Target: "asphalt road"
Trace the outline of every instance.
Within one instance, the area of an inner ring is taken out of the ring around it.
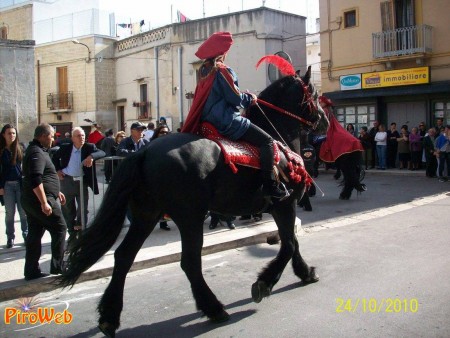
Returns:
[[[395,177],[369,176],[365,179],[370,189],[364,194],[349,201],[340,201],[334,193],[313,199],[313,212],[298,212],[304,227],[309,227],[306,235],[299,238],[302,254],[308,263],[317,267],[321,280],[315,284],[304,286],[293,273],[290,265],[286,268],[280,281],[274,288],[272,296],[258,304],[253,303],[250,296],[250,288],[258,273],[276,254],[279,247],[265,244],[227,251],[203,257],[203,268],[206,280],[232,316],[230,321],[221,325],[213,325],[196,310],[187,279],[178,264],[170,264],[129,274],[125,291],[122,325],[116,337],[410,337],[450,337],[450,282],[450,247],[450,224],[445,215],[450,206],[449,183],[441,183],[421,177]],[[67,311],[72,317],[72,323],[58,325],[54,323],[46,325],[17,324],[17,317],[13,317],[10,325],[0,321],[0,337],[102,337],[97,328],[96,305],[109,279],[101,279],[76,285],[71,291],[41,294],[37,300],[43,308],[53,308],[58,312]],[[13,304],[0,302],[0,311],[3,315]],[[324,175],[320,180],[332,180],[331,175]]]

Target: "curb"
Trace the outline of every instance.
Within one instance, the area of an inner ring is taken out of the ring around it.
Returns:
[[[23,297],[30,297],[42,292],[48,292],[62,288],[55,283],[58,276],[50,276],[43,279],[26,282],[22,280],[18,280],[10,282],[11,285],[0,290],[0,302],[11,300]],[[266,243],[267,237],[277,235],[278,230],[264,232],[257,234],[220,243],[210,245],[203,247],[202,256],[211,254],[223,251],[257,244]],[[130,272],[172,263],[179,262],[181,258],[181,252],[178,252],[134,262],[130,270]],[[101,268],[83,273],[78,280],[77,283],[93,280],[101,278],[111,277],[113,270],[113,266]]]

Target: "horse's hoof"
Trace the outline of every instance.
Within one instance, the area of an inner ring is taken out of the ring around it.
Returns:
[[[351,198],[346,196],[340,195],[339,199],[344,200],[348,200]]]
[[[264,297],[266,297],[270,296],[271,290],[266,284],[264,281],[256,281],[252,286],[251,292],[253,301],[256,303],[260,303]]]
[[[304,211],[312,211],[312,207],[310,206],[308,207],[304,207]]]
[[[360,192],[365,191],[367,191],[367,188],[365,184],[361,184],[360,187],[359,186],[357,190]]]
[[[302,280],[305,284],[307,284],[314,283],[319,281],[319,276],[316,272],[316,268],[314,267],[310,267],[309,269],[309,273],[308,277]]]
[[[214,323],[220,323],[228,321],[230,319],[230,315],[224,310],[222,310],[219,314],[213,317],[210,317],[210,321]]]
[[[107,337],[114,338],[115,336],[115,330],[116,330],[111,324],[107,322],[103,322],[98,325],[98,327],[103,334]]]
[[[267,244],[271,245],[275,245],[279,243],[280,241],[279,235],[278,234],[276,235],[268,236],[266,240]]]

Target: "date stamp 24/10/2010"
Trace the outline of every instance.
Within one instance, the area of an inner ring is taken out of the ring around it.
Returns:
[[[419,301],[415,298],[400,298],[384,298],[380,299],[374,298],[336,298],[336,313],[346,313],[344,312],[353,313],[359,312],[366,313],[417,313],[419,309]]]

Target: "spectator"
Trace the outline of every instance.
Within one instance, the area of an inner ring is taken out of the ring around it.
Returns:
[[[159,137],[164,136],[170,133],[170,131],[167,125],[161,124],[155,129],[155,130],[153,135],[150,141],[152,141]]]
[[[409,137],[408,132],[404,125],[402,126],[400,134],[400,136],[397,140],[398,144],[399,168],[400,169],[409,168],[410,164],[410,156]]]
[[[15,228],[14,223],[16,207],[19,214],[23,239],[26,243],[28,228],[27,216],[22,207],[21,200],[22,165],[23,153],[24,151],[19,141],[19,137],[16,128],[10,124],[5,124],[1,130],[0,143],[0,198],[1,204],[5,206],[5,220],[7,241],[6,248],[13,248],[15,239]]]
[[[362,126],[359,133],[360,133],[358,138],[360,141],[364,149],[364,156],[365,168],[367,171],[368,167],[368,162],[369,156],[371,159],[371,139],[367,131],[367,127],[366,126]]]
[[[146,126],[140,122],[134,122],[131,126],[131,135],[123,139],[120,143],[117,150],[117,156],[126,157],[133,153],[142,149],[150,142],[144,139],[143,138],[143,133],[146,128]]]
[[[425,122],[420,122],[419,125],[419,131],[418,129],[419,134],[421,137],[421,141],[423,141],[423,138],[426,136],[427,132]]]
[[[151,141],[155,140],[157,138],[165,136],[170,133],[168,126],[163,124],[160,124],[155,130],[153,135],[151,139]],[[170,220],[170,216],[166,214],[165,214],[163,218],[160,222],[160,228],[163,230],[167,230],[167,231],[171,230],[167,223],[168,220]]]
[[[254,214],[244,215],[240,216],[239,220],[243,221],[244,220],[250,220],[253,216],[253,220],[256,222],[257,222],[261,221],[263,217],[262,213],[256,213],[258,214]]]
[[[118,131],[114,139],[115,141],[115,142],[112,154],[113,153],[112,157],[113,156],[117,156],[117,153],[118,147],[121,141],[126,137],[126,133],[123,131]],[[113,164],[112,173],[114,173],[116,169],[118,164],[119,164],[120,160],[116,159],[114,161],[113,159]]]
[[[443,127],[444,128],[443,122],[443,118],[439,118],[436,120],[436,124],[435,128],[436,134],[435,134],[437,138],[440,134]]]
[[[377,153],[378,167],[377,169],[385,170],[386,168],[386,156],[387,150],[386,152],[387,144],[387,134],[385,130],[385,125],[381,124],[380,123],[378,131],[376,134],[374,139],[377,145]]]
[[[64,138],[59,142],[58,146],[62,144],[68,143],[72,143],[71,135],[70,132],[66,132],[64,135]]]
[[[352,123],[348,123],[346,128],[349,133],[354,136],[357,137],[356,132]]]
[[[99,194],[96,172],[95,161],[105,156],[105,152],[98,149],[95,144],[85,142],[86,139],[84,130],[80,127],[75,127],[72,131],[72,144],[63,144],[53,156],[52,161],[56,169],[59,178],[61,182],[61,190],[64,194],[66,198],[66,204],[61,208],[66,222],[69,234],[68,244],[78,236],[80,230],[82,230],[82,225],[86,225],[88,221],[88,201],[89,197],[88,190],[88,186],[92,189],[95,195]],[[81,205],[81,189],[83,194],[83,205]],[[84,184],[80,187],[81,177]]]
[[[101,145],[101,150],[105,151],[105,156],[108,157],[114,156],[116,151],[115,148],[115,141],[114,134],[112,129],[108,129],[105,133],[105,137],[102,142]],[[105,183],[109,183],[111,179],[113,167],[113,160],[111,159],[105,159],[104,163],[105,173]]]
[[[147,141],[151,141],[150,140],[154,133],[155,126],[153,122],[149,122],[147,126],[147,130],[144,132],[143,136]]]
[[[439,168],[438,166],[439,180],[441,182],[447,182],[448,178],[450,169],[450,127],[448,124],[442,133],[437,137],[436,141],[436,145],[437,151],[439,158]],[[445,165],[447,166],[447,177],[444,177],[444,173]]]
[[[436,178],[437,164],[435,142],[435,130],[434,128],[430,128],[428,132],[427,136],[424,137],[423,142],[423,147],[425,155],[426,163],[426,176],[430,178]]]
[[[387,132],[387,168],[395,168],[396,166],[397,153],[398,145],[397,139],[401,136],[400,135],[396,128],[396,123],[392,122],[390,126],[390,128]]]
[[[219,222],[224,221],[226,222],[228,227],[230,230],[234,230],[236,228],[234,223],[233,222],[235,218],[234,216],[225,216],[217,214],[213,212],[210,212],[211,221],[209,226],[209,230],[210,228],[212,230],[216,228]]]
[[[376,161],[376,154],[377,150],[376,149],[376,145],[375,136],[378,131],[379,125],[379,123],[376,119],[373,123],[373,127],[370,129],[368,133],[370,138],[371,144],[371,167],[369,168],[373,169],[375,167]]]
[[[53,142],[54,130],[50,125],[44,123],[36,127],[33,140],[28,147],[23,160],[22,205],[27,215],[28,221],[28,234],[26,244],[24,275],[26,280],[31,280],[47,276],[47,274],[42,273],[39,266],[39,259],[41,255],[41,239],[45,230],[49,231],[51,236],[51,248],[52,256],[50,262],[50,274],[60,274],[62,270],[63,257],[64,251],[64,244],[66,233],[66,223],[62,214],[61,205],[65,205],[65,198],[64,194],[60,192],[60,184],[56,170],[47,152]]]
[[[410,170],[417,170],[419,169],[422,157],[422,144],[420,134],[418,133],[418,129],[417,127],[413,127],[410,134],[409,135],[409,140],[411,155],[411,166]]]

